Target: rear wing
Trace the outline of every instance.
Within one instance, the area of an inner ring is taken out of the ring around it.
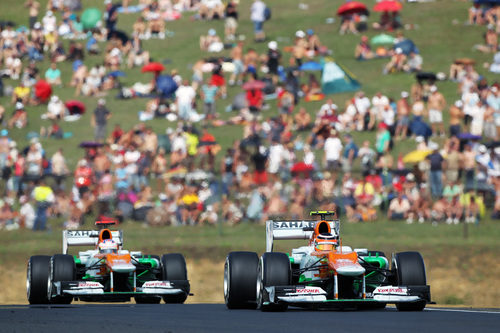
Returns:
[[[266,252],[273,252],[273,240],[286,239],[290,240],[295,239],[309,239],[313,233],[315,225],[321,221],[313,220],[286,220],[278,221],[268,220],[266,223]],[[326,221],[329,223],[333,233],[339,236],[340,228],[340,224],[339,220],[334,220],[330,221]]]
[[[63,230],[63,254],[67,254],[69,246],[96,246],[98,242],[99,236],[99,230]],[[123,232],[120,230],[114,230],[116,231],[111,231],[112,237],[118,244],[121,248],[123,244]]]

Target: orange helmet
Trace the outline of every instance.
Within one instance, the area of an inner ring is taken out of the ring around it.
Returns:
[[[336,237],[329,233],[322,233],[324,234],[320,234],[315,238],[314,242],[314,246],[316,251],[330,251],[335,250],[337,245],[337,241]]]

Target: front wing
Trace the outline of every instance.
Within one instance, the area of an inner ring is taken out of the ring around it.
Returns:
[[[275,286],[265,287],[265,291],[263,294],[263,305],[286,303],[292,306],[312,308],[335,308],[360,307],[371,304],[384,304],[389,303],[393,304],[402,303],[431,302],[430,293],[430,286],[384,286],[376,288],[373,292],[366,295],[365,298],[345,299],[334,299],[330,297],[326,291],[319,287],[315,287],[299,285],[292,286]]]
[[[171,280],[169,281],[149,281],[144,283],[141,287],[137,287],[135,291],[106,291],[103,285],[99,282],[81,281],[60,281],[52,283],[51,294],[51,298],[55,298],[61,296],[72,296],[81,300],[88,301],[120,301],[127,300],[131,297],[138,296],[155,296],[178,295],[183,294],[190,295],[190,285],[188,280]]]

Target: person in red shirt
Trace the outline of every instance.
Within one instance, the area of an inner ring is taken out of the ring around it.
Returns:
[[[259,89],[249,89],[246,94],[246,98],[249,110],[253,113],[256,113],[260,111],[262,107],[263,101],[263,95],[261,90]]]
[[[123,134],[124,133],[119,124],[116,124],[111,135],[112,144],[113,143],[118,143]]]
[[[75,181],[75,185],[78,190],[80,195],[87,191],[92,184],[93,172],[92,168],[91,168],[86,160],[81,160],[78,164],[74,174]]]
[[[213,171],[214,170],[215,156],[217,144],[214,136],[208,132],[207,128],[203,128],[201,137],[199,145],[201,147],[200,152],[203,155],[200,161],[200,168],[205,170],[205,163],[208,162],[209,169]]]

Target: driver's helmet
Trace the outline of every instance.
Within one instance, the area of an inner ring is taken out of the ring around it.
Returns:
[[[314,242],[314,246],[316,251],[331,251],[336,249],[337,244],[337,240],[335,236],[330,233],[322,233],[317,236]]]
[[[98,245],[99,251],[99,253],[104,254],[117,253],[118,249],[118,243],[116,242],[112,239],[105,239]]]

